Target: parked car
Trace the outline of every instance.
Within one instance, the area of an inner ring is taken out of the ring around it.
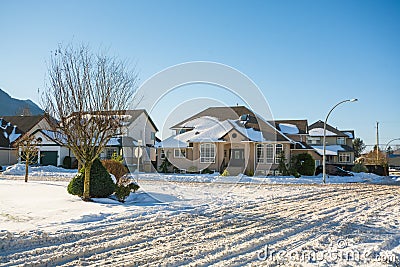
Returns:
[[[327,175],[336,176],[354,176],[352,173],[342,169],[343,168],[338,167],[334,165],[326,165],[326,173]],[[323,167],[322,165],[318,165],[315,171],[315,175],[319,175],[319,174],[323,173]]]

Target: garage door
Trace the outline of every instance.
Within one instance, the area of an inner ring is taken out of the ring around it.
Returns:
[[[40,162],[41,165],[50,165],[57,166],[58,151],[41,151],[41,155]]]

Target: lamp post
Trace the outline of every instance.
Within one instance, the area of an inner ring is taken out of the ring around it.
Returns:
[[[391,140],[386,144],[384,152],[385,151],[386,153],[388,146],[389,148],[389,144],[394,141],[400,140],[400,138],[395,138]]]
[[[324,122],[324,127],[323,146],[323,183],[326,183],[326,125],[329,117],[332,111],[338,106],[346,102],[355,102],[359,100],[357,99],[346,99],[348,100],[344,100],[336,104],[328,113]]]
[[[388,148],[390,143],[394,141],[396,141],[400,140],[400,138],[395,138],[391,140],[386,144],[385,149],[384,151],[386,155],[386,159],[388,167],[389,167],[389,156],[390,156],[388,152],[387,151]]]

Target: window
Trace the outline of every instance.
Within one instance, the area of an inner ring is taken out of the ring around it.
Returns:
[[[116,156],[117,154],[117,149],[111,148],[110,148],[106,150],[106,159],[111,159],[115,153]]]
[[[317,167],[321,165],[320,160],[315,160],[315,167]]]
[[[266,162],[269,163],[273,163],[274,155],[274,148],[272,144],[268,144],[267,146],[266,144]]]
[[[156,138],[155,134],[157,134],[155,132],[151,132],[151,140],[155,140]]]
[[[185,149],[174,149],[174,157],[177,158],[184,158],[186,157],[186,153]]]
[[[161,159],[165,159],[165,153],[164,149],[161,149],[160,157]]]
[[[237,160],[241,159],[241,153],[239,152],[242,152],[237,150],[235,151],[234,152],[234,159],[238,159]]]
[[[349,163],[351,158],[350,153],[339,153],[339,162],[345,163]]]
[[[318,145],[316,144],[321,144],[321,138],[319,137],[307,137],[307,143],[309,144]]]
[[[211,143],[207,143],[205,144],[201,144],[200,147],[200,162],[203,163],[214,163],[215,161],[215,145]]]
[[[264,161],[264,146],[261,144],[257,144],[256,149],[256,159],[258,163],[263,163]]]
[[[282,153],[283,153],[283,145],[281,144],[276,144],[275,151],[275,163],[278,164]]]
[[[337,137],[337,144],[340,145],[345,145],[345,137]]]

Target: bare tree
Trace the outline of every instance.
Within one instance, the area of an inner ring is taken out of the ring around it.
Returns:
[[[28,182],[29,165],[37,162],[34,161],[38,159],[38,154],[39,150],[38,147],[41,143],[41,139],[36,139],[35,136],[31,135],[26,135],[21,138],[21,139],[17,141],[16,145],[19,149],[20,153],[20,156],[23,161],[25,161],[25,182]]]
[[[90,200],[90,171],[94,160],[100,155],[107,143],[117,132],[134,97],[134,93],[137,88],[138,77],[134,69],[130,70],[125,62],[101,53],[94,53],[86,46],[74,47],[70,45],[65,47],[60,46],[51,58],[48,71],[48,84],[43,95],[42,103],[49,115],[58,121],[54,125],[54,130],[59,133],[57,138],[68,146],[74,154],[81,166],[85,168],[84,191],[82,199],[86,201]]]

